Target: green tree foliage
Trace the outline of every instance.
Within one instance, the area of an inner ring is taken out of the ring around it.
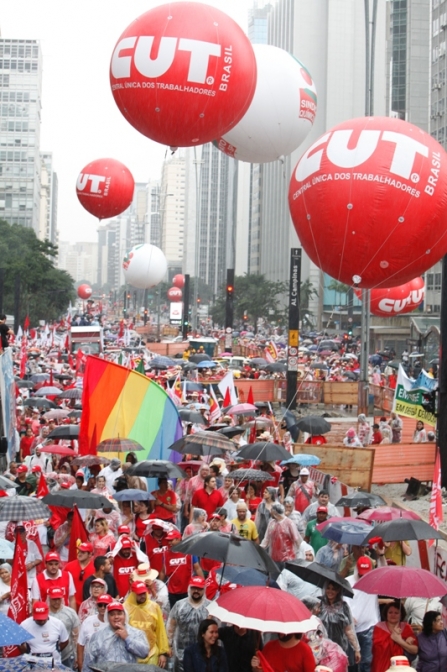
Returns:
[[[318,292],[308,278],[300,284],[300,311],[302,312],[308,310],[310,300],[318,296]]]
[[[20,322],[28,313],[32,325],[36,325],[39,320],[53,320],[59,318],[66,310],[70,301],[75,299],[73,280],[67,272],[55,268],[53,264],[57,254],[57,247],[48,241],[40,241],[36,236],[33,230],[19,225],[9,225],[5,220],[0,220],[0,268],[4,269],[4,282],[3,313],[14,314],[14,289],[16,276],[20,277]]]
[[[252,275],[246,274],[242,276],[236,276],[234,288],[234,321],[242,321],[245,313],[248,317],[248,321],[256,330],[258,318],[265,318],[272,322],[280,322],[284,320],[284,306],[280,298],[286,291],[286,284],[281,282],[275,282],[267,280],[264,275]],[[223,325],[225,321],[226,288],[224,285],[211,311],[213,322]]]

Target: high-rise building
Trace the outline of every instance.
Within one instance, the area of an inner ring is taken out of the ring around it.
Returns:
[[[260,272],[261,249],[260,247],[261,225],[262,192],[263,180],[263,166],[260,164],[250,164],[250,192],[249,215],[248,258],[247,270],[249,274],[255,274]],[[248,29],[248,37],[253,44],[268,44],[268,16],[273,6],[268,2],[258,0],[254,0],[253,7],[249,10]]]
[[[33,229],[39,236],[40,226],[41,190],[40,129],[42,75],[42,55],[39,42],[35,40],[27,40],[0,38],[0,216],[11,224],[18,224]]]
[[[41,193],[39,229],[37,233],[38,238],[42,240],[46,239],[56,245],[58,241],[57,222],[58,181],[57,175],[53,169],[53,155],[49,152],[41,152]]]
[[[174,275],[182,272],[184,251],[185,233],[185,186],[186,182],[185,167],[186,167],[184,150],[180,150],[175,155],[164,161],[163,165],[159,198],[159,208],[161,223],[161,248],[167,258],[169,274]]]
[[[58,258],[58,267],[68,272],[75,282],[86,281],[93,284],[97,282],[98,247],[97,243],[76,242],[74,245],[63,241],[59,243],[58,249],[59,253]]]
[[[160,201],[160,180],[150,180],[146,187],[146,215],[145,220],[146,224],[145,235],[145,242],[161,248],[161,224]]]
[[[313,128],[303,144],[283,161],[266,164],[263,169],[261,201],[260,270],[271,280],[288,281],[290,248],[300,245],[290,218],[288,204],[288,189],[291,172],[304,151],[322,134],[338,122],[365,115],[365,33],[364,3],[356,0],[277,0],[268,16],[268,42],[292,53],[308,68],[316,85],[318,97],[318,108]],[[386,0],[379,0],[376,30],[375,89],[374,96],[376,115],[385,114],[386,50]],[[325,280],[323,275],[304,253],[302,268],[302,280],[309,279],[319,295],[311,299],[309,307],[319,326],[321,322]]]

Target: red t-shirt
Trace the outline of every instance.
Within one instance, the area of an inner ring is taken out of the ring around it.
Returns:
[[[151,568],[156,569],[159,573],[162,569],[163,565],[163,554],[169,549],[167,542],[164,541],[165,535],[159,540],[152,536],[152,534],[145,534],[144,539],[146,546],[146,553],[148,556]]]
[[[137,515],[135,518],[135,534],[141,539],[147,532],[147,526],[143,520]],[[147,520],[149,519],[144,519]]]
[[[216,510],[224,505],[224,501],[221,493],[216,489],[209,494],[204,487],[195,491],[191,502],[193,507],[201,508],[206,511],[209,519]]]
[[[174,521],[175,517],[175,513],[166,509],[162,506],[155,505],[155,507],[151,515],[151,518],[156,518],[169,521]],[[163,494],[157,491],[153,491],[151,494],[157,498],[157,499],[165,504],[172,505],[176,505],[177,501],[177,497],[174,491],[168,489],[167,492]]]
[[[116,584],[119,596],[122,597],[126,596],[129,590],[129,577],[137,567],[138,561],[135,554],[131,554],[130,558],[123,558],[118,553],[115,557],[113,563],[113,574]]]
[[[281,646],[279,640],[274,640],[267,643],[263,649],[262,653],[275,672],[314,672],[315,668],[315,659],[311,649],[305,642],[299,641],[294,647],[286,648]]]
[[[66,564],[64,568],[66,572],[69,572],[72,576],[76,592],[75,597],[78,609],[83,600],[83,586],[86,579],[94,574],[95,572],[93,561],[93,559],[83,570],[80,565],[78,559],[77,559]]]
[[[176,594],[180,594],[187,593],[190,579],[193,574],[193,559],[191,555],[186,555],[169,550],[164,553],[165,572],[167,579],[167,585],[169,593]]]
[[[22,455],[22,459],[31,455],[31,446],[35,440],[35,436],[34,435],[30,437],[26,436],[23,436],[20,442],[20,450]]]
[[[47,578],[46,573],[44,572],[37,574],[36,579],[39,586],[41,601],[47,602],[49,588],[59,588],[63,591],[65,605],[69,606],[70,580],[70,576],[68,572],[62,569],[60,576],[54,579]]]

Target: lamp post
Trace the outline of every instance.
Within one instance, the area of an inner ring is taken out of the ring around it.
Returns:
[[[194,146],[194,158],[193,162],[195,166],[196,196],[196,220],[195,243],[194,274],[194,291],[192,305],[192,329],[198,329],[198,313],[197,309],[199,270],[200,238],[201,201],[201,177],[204,160],[197,158],[197,148]]]

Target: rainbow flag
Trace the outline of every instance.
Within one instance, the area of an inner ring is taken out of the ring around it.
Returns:
[[[182,425],[175,405],[161,386],[140,373],[93,356],[88,356],[83,381],[82,412],[79,439],[79,455],[96,454],[96,447],[102,440],[119,437],[132,439],[144,446],[144,451],[138,451],[138,460],[151,459],[170,459],[169,446],[182,436]]]

